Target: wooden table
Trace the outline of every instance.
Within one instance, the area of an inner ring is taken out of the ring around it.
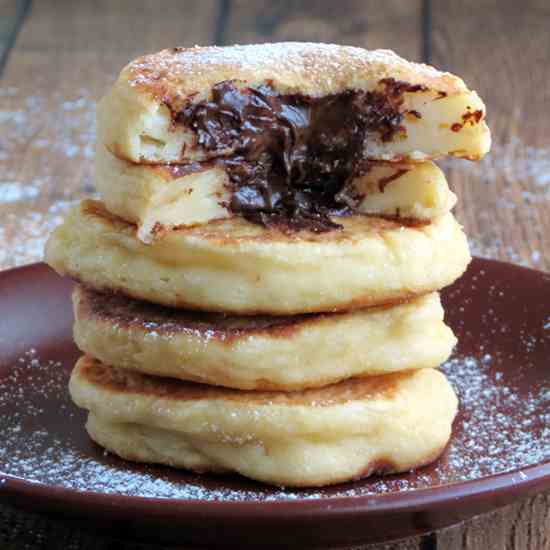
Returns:
[[[244,0],[82,1],[72,0],[0,0],[0,240],[0,269],[40,260],[47,235],[74,201],[94,192],[93,163],[96,101],[109,85],[123,65],[139,54],[175,45],[247,43],[291,39],[336,42],[375,48],[390,48],[409,59],[428,62],[461,75],[486,100],[494,141],[492,154],[480,163],[453,160],[441,162],[459,199],[456,213],[468,232],[474,254],[501,259],[550,271],[550,3],[546,0],[515,1],[465,0],[452,2],[421,0],[258,1]],[[387,549],[506,550],[550,550],[550,495],[542,495],[469,523],[417,539],[383,546]],[[4,508],[0,517],[4,525],[20,525],[0,530],[1,548],[73,548],[106,549],[114,543],[75,533],[70,546],[66,528],[35,517],[29,531],[23,518]],[[137,548],[119,543],[116,548]]]

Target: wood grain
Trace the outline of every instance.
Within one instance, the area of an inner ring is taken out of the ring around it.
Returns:
[[[522,501],[498,511],[475,519],[464,524],[437,533],[437,550],[550,550],[550,494],[542,494],[530,499]]]
[[[492,153],[482,163],[444,162],[446,173],[459,198],[457,213],[474,245],[474,252],[489,254],[505,260],[550,270],[550,120],[548,114],[550,110],[550,32],[550,4],[544,0],[531,0],[527,2],[500,2],[496,0],[463,0],[459,2],[433,2],[433,37],[432,60],[435,65],[461,75],[469,85],[478,91],[486,104],[494,141]]]
[[[437,533],[392,543],[356,547],[352,550],[550,550],[550,493],[523,501],[490,514],[476,518],[466,523],[443,530]],[[124,540],[101,533],[83,530],[79,526],[7,507],[0,507],[0,543],[2,550],[65,550],[69,548],[77,550],[154,550],[195,550],[190,545],[167,546]],[[541,529],[534,529],[533,525],[539,525]]]
[[[31,0],[0,0],[0,77],[2,73],[10,50],[13,45],[30,7]]]
[[[550,6],[546,0],[513,1],[465,0],[458,2],[385,1],[363,0],[276,2],[244,0],[164,0],[162,4],[145,0],[94,1],[35,0],[6,65],[0,89],[0,256],[0,269],[39,259],[45,237],[72,201],[93,192],[94,103],[125,63],[138,54],[175,45],[296,40],[337,42],[374,48],[391,48],[409,59],[420,60],[424,51],[431,54],[433,64],[461,75],[486,101],[495,144],[492,155],[482,162],[446,161],[442,164],[459,197],[458,214],[472,240],[475,252],[550,270],[550,54]],[[441,532],[396,543],[368,547],[372,550],[550,550],[550,494],[541,495]],[[147,548],[151,546],[103,539],[36,517],[31,531],[20,521],[15,531],[0,531],[1,548],[83,548],[94,550],[113,548]],[[0,0],[1,34],[7,37],[22,1]],[[425,6],[432,4],[431,33],[423,33]]]
[[[299,2],[284,0],[276,2],[259,2],[252,0],[235,0],[231,5],[224,37],[225,43],[267,42],[290,40],[332,42],[371,48],[389,48],[412,60],[421,60],[422,50],[422,2],[418,0],[388,0],[382,3],[374,0],[340,0],[336,2],[321,2],[314,0],[306,0]]]
[[[493,136],[493,150],[482,162],[446,161],[441,164],[459,199],[455,214],[463,223],[475,253],[550,271],[550,120],[546,114],[550,111],[550,91],[547,84],[550,80],[550,35],[547,30],[550,26],[550,5],[545,0],[532,0],[522,3],[487,0],[463,0],[459,2],[433,2],[431,62],[438,67],[457,73],[473,88],[477,90],[487,105],[489,122]],[[550,550],[550,494],[536,497],[438,534],[436,548],[448,550],[496,549],[501,550]]]
[[[93,153],[95,137],[95,103],[128,61],[140,54],[176,44],[187,45],[212,43],[219,4],[214,0],[183,3],[176,0],[164,0],[160,9],[156,2],[127,0],[84,2],[64,0],[41,0],[34,3],[8,61],[0,90],[0,238],[6,245],[0,248],[0,269],[41,259],[43,245],[48,234],[72,201],[93,192]]]

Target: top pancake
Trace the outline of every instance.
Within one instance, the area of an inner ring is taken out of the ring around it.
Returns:
[[[128,83],[143,92],[161,98],[175,108],[183,107],[187,98],[196,93],[206,93],[216,83],[227,80],[239,80],[253,87],[272,79],[275,89],[281,93],[296,92],[316,96],[335,93],[352,88],[372,88],[381,80],[389,77],[415,84],[423,84],[431,88],[451,94],[467,91],[467,87],[461,79],[449,73],[443,73],[430,66],[408,62],[389,50],[378,50],[370,51],[360,48],[318,43],[284,42],[258,45],[236,45],[228,47],[202,47],[166,49],[154,54],[140,57],[132,62],[122,71],[121,78],[127,79]]]
[[[100,104],[98,114],[98,141],[119,157],[135,162],[184,162],[206,158],[206,151],[197,144],[195,132],[179,122],[175,124],[175,116],[186,107],[212,97],[212,88],[222,82],[232,81],[240,88],[256,88],[268,84],[277,94],[300,94],[317,98],[350,90],[379,91],[393,97],[392,101],[403,118],[400,131],[395,139],[385,140],[379,135],[372,135],[365,146],[368,158],[386,160],[431,158],[447,154],[478,159],[486,153],[490,145],[490,134],[484,122],[485,107],[475,92],[470,91],[460,78],[425,65],[411,63],[386,50],[371,51],[336,44],[286,43],[222,47],[173,48],[138,58],[123,69],[114,87]],[[388,90],[383,82],[388,79],[399,85]]]

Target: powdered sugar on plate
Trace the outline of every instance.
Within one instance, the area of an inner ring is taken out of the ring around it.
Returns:
[[[70,202],[93,194],[93,163],[96,127],[95,114],[96,102],[87,89],[76,90],[68,97],[59,92],[45,96],[40,94],[26,95],[24,91],[14,87],[0,87],[0,238],[4,244],[0,252],[0,270],[42,260],[44,243],[51,232],[62,221],[63,206]]]
[[[528,395],[521,394],[498,368],[498,358],[487,354],[476,357],[454,357],[442,367],[459,395],[461,411],[455,424],[454,435],[446,454],[434,465],[409,474],[373,478],[359,482],[321,490],[297,490],[271,489],[255,483],[236,479],[194,475],[170,469],[136,465],[122,461],[102,451],[89,441],[84,431],[85,415],[70,402],[67,387],[69,369],[62,364],[42,359],[31,349],[4,373],[0,381],[0,410],[3,438],[0,444],[0,471],[38,483],[61,486],[76,490],[147,497],[235,501],[251,500],[268,501],[370,495],[416,490],[437,485],[459,482],[519,469],[518,475],[529,475],[522,472],[523,468],[550,459],[550,382],[532,388]]]
[[[442,295],[448,322],[459,338],[454,356],[441,367],[459,396],[460,404],[450,443],[442,457],[432,465],[405,474],[377,477],[324,489],[301,490],[272,488],[234,476],[195,475],[165,467],[146,466],[122,461],[91,442],[84,428],[86,413],[72,404],[67,388],[72,362],[77,358],[77,350],[71,347],[70,330],[56,345],[65,355],[51,356],[41,349],[31,349],[8,364],[0,364],[0,479],[3,473],[48,486],[60,486],[73,490],[147,497],[194,499],[210,501],[284,501],[300,499],[322,499],[345,496],[369,496],[416,490],[477,479],[512,471],[515,484],[526,480],[533,472],[530,466],[550,463],[550,374],[548,368],[550,353],[550,275],[482,260],[474,260],[466,274]],[[40,304],[35,304],[32,312],[47,317]],[[10,342],[17,338],[11,331]],[[63,356],[65,363],[55,362]],[[0,330],[0,351],[3,342]]]

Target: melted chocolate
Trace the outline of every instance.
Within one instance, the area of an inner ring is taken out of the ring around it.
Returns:
[[[180,178],[191,174],[200,172],[207,169],[211,167],[212,163],[194,162],[183,164],[172,164],[166,165],[166,169],[170,176],[174,178]]]
[[[350,184],[353,178],[368,170],[368,162],[365,156],[365,144],[368,134],[377,133],[383,141],[389,141],[402,131],[403,113],[399,112],[404,93],[422,91],[425,87],[385,78],[377,91],[347,90],[337,94],[315,97],[299,94],[278,94],[269,83],[256,88],[239,88],[230,80],[214,85],[211,100],[190,105],[174,116],[175,123],[182,123],[196,131],[197,143],[206,150],[209,157],[224,163],[233,189],[230,210],[253,222],[293,229],[306,229],[321,232],[342,227],[332,221],[330,216],[351,214],[361,198],[354,193]]]

